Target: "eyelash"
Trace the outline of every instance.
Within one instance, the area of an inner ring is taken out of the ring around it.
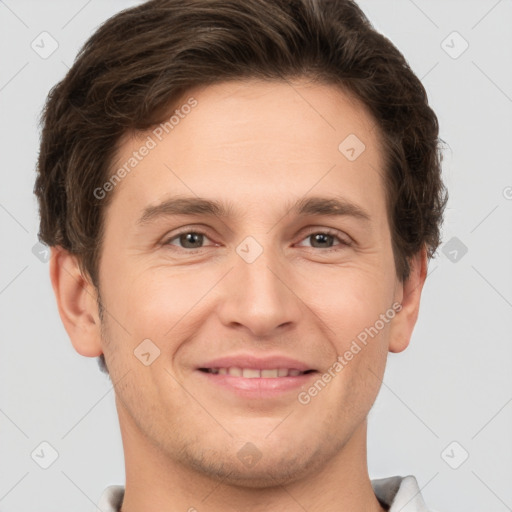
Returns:
[[[311,247],[313,249],[318,249],[325,253],[326,252],[331,252],[340,250],[340,246],[342,248],[351,247],[352,242],[347,241],[340,237],[337,232],[327,228],[320,230],[316,230],[306,233],[300,241],[304,240],[316,234],[323,234],[332,236],[340,242],[339,244],[333,247],[322,249]],[[195,234],[202,235],[209,239],[208,235],[203,231],[199,229],[190,229],[190,228],[175,234],[171,237],[162,242],[162,245],[167,246],[173,245],[170,242],[178,238],[182,235],[191,233]],[[194,254],[199,251],[200,251],[206,247],[191,249],[179,247],[178,248],[190,254]]]

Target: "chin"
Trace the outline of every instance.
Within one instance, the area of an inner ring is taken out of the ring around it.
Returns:
[[[237,455],[230,457],[224,452],[220,454],[214,452],[204,453],[199,457],[195,454],[187,454],[186,463],[195,470],[208,477],[228,485],[247,488],[270,488],[285,485],[301,479],[316,471],[325,459],[320,452],[307,456],[301,448],[300,455],[293,449],[290,454],[280,454],[272,453],[271,459],[262,452],[260,459],[255,462],[244,464]]]

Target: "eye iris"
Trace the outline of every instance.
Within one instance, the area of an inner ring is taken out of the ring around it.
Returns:
[[[191,248],[189,249],[201,248],[203,241],[204,236],[202,233],[194,232],[186,232],[179,235],[179,241],[183,248]],[[316,248],[318,243],[320,248],[325,248],[325,243],[329,247],[331,247],[335,237],[328,233],[323,233],[319,232],[311,235],[309,237],[312,241],[312,246]]]
[[[191,248],[198,248],[201,246],[203,239],[203,235],[199,233],[189,232],[190,233],[185,233],[181,235],[180,236],[180,242],[184,247]],[[193,246],[191,247],[186,245],[190,242]]]
[[[315,243],[318,242],[321,244],[324,243],[328,242],[329,240],[333,238],[332,235],[327,234],[323,233],[316,233],[318,234],[311,235]]]

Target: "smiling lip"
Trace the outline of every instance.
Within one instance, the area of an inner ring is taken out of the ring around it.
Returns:
[[[310,370],[314,370],[312,367],[300,361],[284,356],[276,356],[258,357],[250,355],[240,355],[238,356],[229,356],[215,359],[199,365],[198,369],[203,368],[226,368],[233,367],[253,369],[263,369],[286,368],[298,370],[302,372]]]
[[[314,375],[318,372],[303,362],[283,356],[277,356],[261,358],[249,355],[241,355],[214,359],[203,364],[197,368],[198,372],[211,383],[218,385],[225,389],[245,398],[270,398],[303,386]]]

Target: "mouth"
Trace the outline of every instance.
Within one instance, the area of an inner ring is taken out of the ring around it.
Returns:
[[[199,371],[216,375],[228,375],[234,377],[241,377],[247,379],[255,379],[259,378],[266,379],[278,378],[293,377],[305,375],[316,371],[312,369],[303,371],[293,368],[282,368],[266,369],[231,367],[214,367],[212,368],[199,368]]]
[[[292,399],[293,391],[298,392],[303,387],[309,384],[314,375],[319,375],[319,371],[310,367],[306,363],[283,356],[276,355],[272,357],[259,357],[252,354],[244,354],[237,356],[219,358],[196,367],[196,375],[199,375],[207,389],[214,388],[217,397],[225,395],[248,399],[259,400],[290,396],[286,399]]]

